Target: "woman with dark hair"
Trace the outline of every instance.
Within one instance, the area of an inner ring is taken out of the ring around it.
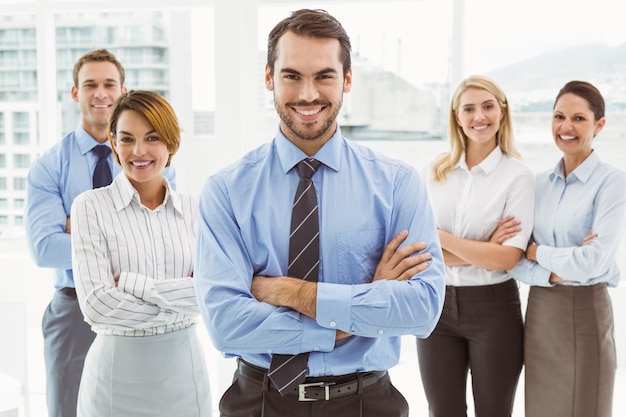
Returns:
[[[564,156],[553,169],[538,175],[536,179],[536,199],[533,236],[524,256],[510,273],[517,279],[531,285],[526,314],[525,337],[525,409],[527,417],[608,417],[612,415],[613,392],[616,364],[612,306],[607,288],[618,285],[620,273],[615,259],[626,221],[626,173],[602,162],[592,146],[593,140],[605,125],[603,97],[596,87],[586,82],[572,80],[560,90],[554,104],[552,123],[553,139]]]
[[[416,340],[421,375],[431,417],[466,416],[467,376],[471,369],[475,414],[481,417],[503,417],[511,415],[523,358],[523,324],[518,284],[506,271],[517,263],[526,247],[532,230],[534,202],[533,173],[518,159],[519,154],[514,145],[509,103],[502,89],[488,77],[473,75],[461,82],[452,98],[449,113],[450,149],[431,163],[424,174],[434,210],[446,268],[446,293],[443,311],[436,328],[428,338]]]
[[[85,318],[97,336],[86,357],[78,398],[78,417],[125,416],[139,417],[211,416],[211,405],[208,375],[204,355],[196,333],[198,310],[193,280],[198,202],[196,197],[176,194],[163,174],[180,145],[180,128],[176,115],[168,102],[159,94],[148,91],[132,91],[120,96],[113,106],[109,120],[109,138],[115,159],[123,169],[109,186],[87,191],[76,198],[71,210],[72,230],[73,267],[79,304]]]

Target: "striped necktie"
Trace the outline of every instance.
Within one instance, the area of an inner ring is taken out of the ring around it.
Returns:
[[[300,179],[292,208],[291,228],[289,250],[288,276],[317,282],[319,271],[319,229],[318,206],[315,188],[311,178],[321,163],[315,159],[307,158],[298,163],[296,167],[300,175]],[[305,379],[309,352],[296,355],[276,354],[272,357],[268,376],[274,385],[283,396],[292,390]]]

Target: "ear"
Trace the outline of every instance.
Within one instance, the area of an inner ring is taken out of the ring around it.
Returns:
[[[344,78],[344,83],[343,92],[346,93],[350,92],[351,91],[352,81],[352,69],[349,69],[345,75]]]
[[[78,102],[78,89],[76,86],[72,86],[70,91],[73,101]]]
[[[266,64],[265,69],[265,85],[267,90],[269,91],[273,91],[274,89],[272,75],[270,71],[269,65]]]
[[[456,111],[454,111],[454,117],[456,122],[459,127],[462,127],[460,120],[459,121],[458,115]]]
[[[606,120],[603,116],[601,119],[596,122],[594,132],[594,137],[602,130],[605,124]]]

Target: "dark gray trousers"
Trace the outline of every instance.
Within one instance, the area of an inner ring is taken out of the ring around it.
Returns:
[[[250,378],[235,370],[233,383],[222,397],[219,407],[221,417],[372,417],[408,417],[409,413],[407,402],[400,392],[392,385],[388,374],[379,379],[375,384],[359,389],[356,393],[333,399],[307,402],[300,402],[296,394],[289,394],[283,397],[266,379],[264,383]],[[307,379],[307,383],[325,379],[325,377]],[[326,378],[327,381],[335,378]]]
[[[467,413],[466,397],[468,372],[470,370],[476,417],[502,417],[511,416],[515,394],[523,362],[523,323],[517,281],[510,280],[500,284],[468,287],[447,287],[443,312],[434,332],[426,339],[418,339],[417,348],[421,377],[429,407],[429,416],[434,417],[465,417]]]
[[[57,290],[43,315],[42,328],[44,340],[44,355],[46,371],[46,392],[49,417],[76,417],[76,411],[78,391],[85,357],[89,348],[95,337],[89,326],[84,320],[77,299]]]

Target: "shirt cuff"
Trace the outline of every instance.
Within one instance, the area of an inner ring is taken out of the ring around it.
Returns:
[[[544,268],[552,271],[553,269],[551,265],[551,262],[553,250],[550,246],[542,245],[538,245],[536,253],[537,263]]]
[[[318,325],[326,328],[351,332],[352,324],[352,315],[351,311],[352,301],[352,285],[347,285],[319,282],[317,290],[317,298],[316,315]]]

